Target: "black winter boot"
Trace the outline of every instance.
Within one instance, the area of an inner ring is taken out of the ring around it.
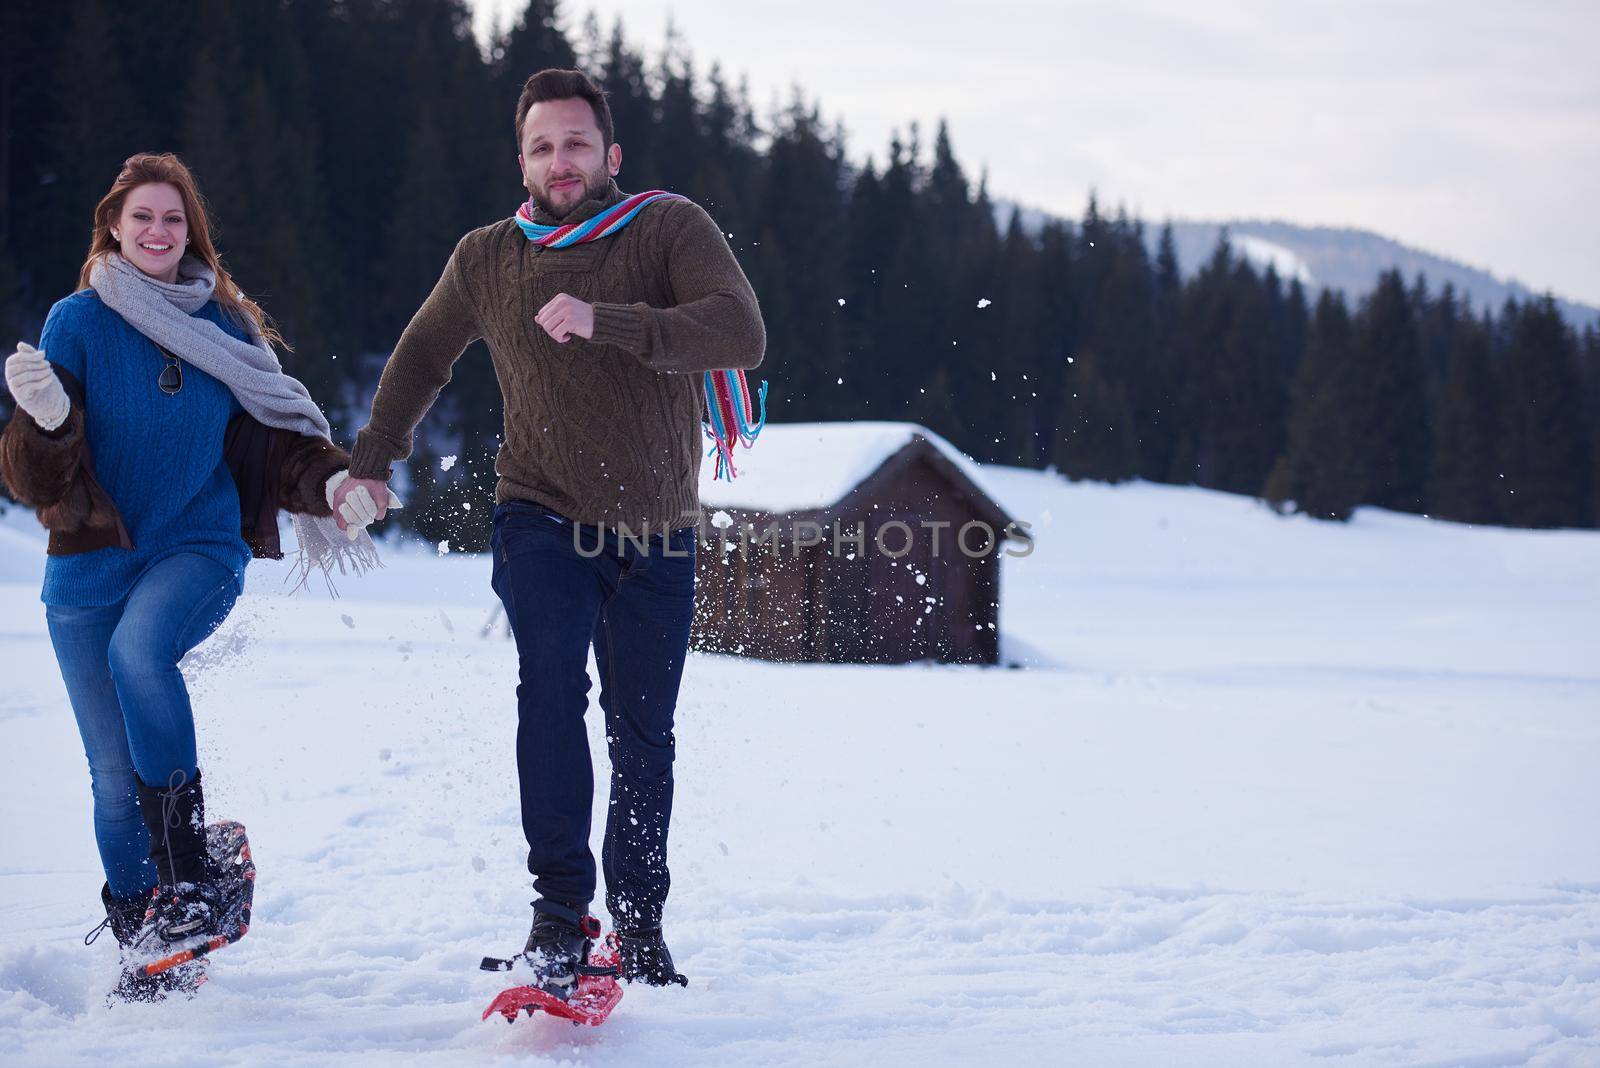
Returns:
[[[101,899],[107,918],[84,938],[85,945],[91,945],[105,928],[110,928],[119,945],[123,963],[123,969],[118,985],[111,993],[112,998],[133,1002],[158,1002],[174,991],[191,997],[205,977],[202,963],[197,961],[151,977],[142,976],[128,966],[131,952],[151,905],[151,896],[143,894],[125,900],[113,897],[108,884],[102,884]]]
[[[119,945],[125,948],[132,943],[140,928],[150,904],[150,895],[140,894],[132,898],[120,899],[113,896],[108,883],[103,883],[100,896],[107,918],[84,938],[85,945],[92,945],[104,929],[109,927]]]
[[[536,985],[561,998],[567,998],[576,982],[578,966],[586,959],[589,940],[583,928],[583,917],[580,912],[562,904],[541,898],[533,902],[534,918],[522,957],[534,968]]]
[[[620,962],[623,978],[631,982],[638,981],[654,986],[678,985],[688,986],[687,977],[676,971],[672,958],[659,927],[618,931]]]
[[[198,770],[192,780],[185,780],[184,773],[179,770],[165,787],[154,787],[136,779],[140,809],[150,837],[150,857],[162,887],[201,882],[205,880],[204,861],[206,854],[205,812],[201,776]]]
[[[165,955],[176,945],[201,945],[216,933],[221,904],[217,880],[208,863],[203,792],[199,773],[187,782],[179,771],[168,788],[155,788],[138,781],[139,804],[151,838],[151,857],[159,882],[153,895],[152,910],[135,942],[138,955],[153,958]]]

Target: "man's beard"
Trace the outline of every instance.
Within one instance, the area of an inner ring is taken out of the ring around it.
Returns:
[[[543,192],[534,191],[530,194],[536,206],[550,216],[558,220],[587,201],[603,196],[609,183],[609,176],[603,166],[593,174],[577,176],[583,181],[583,194],[566,208],[555,206]]]

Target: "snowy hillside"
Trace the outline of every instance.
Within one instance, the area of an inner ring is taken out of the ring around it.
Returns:
[[[1398,268],[1409,284],[1419,274],[1425,275],[1435,294],[1447,282],[1468,299],[1475,311],[1498,311],[1507,299],[1525,300],[1541,295],[1519,282],[1438,254],[1417,249],[1376,233],[1348,227],[1322,227],[1267,220],[1234,220],[1224,221],[1172,220],[1175,248],[1181,272],[1186,276],[1196,273],[1213,255],[1221,231],[1226,227],[1235,251],[1263,271],[1270,264],[1283,279],[1297,278],[1314,292],[1323,288],[1339,289],[1355,300],[1372,290],[1381,272]],[[1015,209],[1025,229],[1036,231],[1052,217],[1046,213],[999,199],[994,208],[998,226],[1006,228]],[[1558,297],[1556,302],[1566,320],[1580,333],[1585,326],[1600,324],[1600,307]],[[1163,219],[1146,221],[1145,238],[1152,256],[1157,252]]]
[[[493,606],[484,559],[392,544],[386,571],[343,585],[343,599],[282,593],[283,568],[257,565],[235,615],[189,662],[212,812],[248,823],[261,872],[254,929],[213,961],[211,981],[193,1002],[106,1008],[115,947],[80,943],[99,909],[86,768],[36,601],[43,540],[14,512],[0,523],[0,749],[14,754],[2,790],[6,849],[0,868],[0,1061],[18,1064],[276,1064],[863,1065],[1007,1063],[1109,1065],[1594,1065],[1600,1057],[1600,659],[1600,534],[1473,529],[1365,510],[1348,526],[1279,517],[1245,498],[1174,487],[1075,485],[1038,473],[985,467],[983,477],[1034,530],[1038,550],[1004,565],[1003,668],[783,665],[696,654],[685,672],[668,933],[689,989],[631,989],[606,1027],[592,1032],[547,1020],[478,1022],[498,984],[476,961],[520,947],[530,910],[513,766],[515,656],[509,641],[481,634]],[[598,714],[589,723],[597,761],[605,762]]]
[[[1431,291],[1437,293],[1447,281],[1469,300],[1475,311],[1498,311],[1507,299],[1526,300],[1543,295],[1516,281],[1435,253],[1424,251],[1372,232],[1346,227],[1313,227],[1278,221],[1235,220],[1224,223],[1183,220],[1173,222],[1175,243],[1181,267],[1187,275],[1200,268],[1211,255],[1224,226],[1241,254],[1263,269],[1270,262],[1282,277],[1296,276],[1315,289],[1333,287],[1357,299],[1371,290],[1381,272],[1398,268],[1409,284],[1419,274],[1426,276]],[[1563,316],[1578,330],[1600,322],[1600,308],[1558,297],[1557,304]],[[1159,225],[1148,230],[1152,251],[1159,236]]]

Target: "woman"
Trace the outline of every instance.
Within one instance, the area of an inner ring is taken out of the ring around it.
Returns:
[[[292,512],[305,566],[364,566],[376,560],[362,529],[372,501],[353,492],[338,521],[330,519],[332,488],[347,477],[348,456],[329,441],[329,425],[300,382],[283,373],[269,343],[282,341],[262,312],[231,280],[211,240],[211,223],[189,170],[172,154],[132,156],[96,209],[92,239],[76,292],[53,305],[37,350],[23,343],[4,368],[18,411],[0,435],[0,475],[51,531],[42,594],[50,636],[90,764],[95,836],[107,879],[101,893],[107,920],[124,951],[123,996],[146,999],[198,979],[198,965],[142,979],[132,965],[209,942],[220,931],[226,875],[208,863],[203,795],[191,705],[177,662],[222,623],[241,592],[246,562],[253,556],[280,558],[276,512]]]

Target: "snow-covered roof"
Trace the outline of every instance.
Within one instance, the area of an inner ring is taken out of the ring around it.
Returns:
[[[985,483],[981,466],[936,433],[918,424],[905,422],[859,421],[855,422],[767,424],[751,449],[735,449],[736,479],[731,482],[714,480],[715,460],[708,457],[701,465],[699,486],[702,503],[709,506],[738,507],[772,514],[825,508],[835,504],[920,434],[998,505],[1005,507]]]

